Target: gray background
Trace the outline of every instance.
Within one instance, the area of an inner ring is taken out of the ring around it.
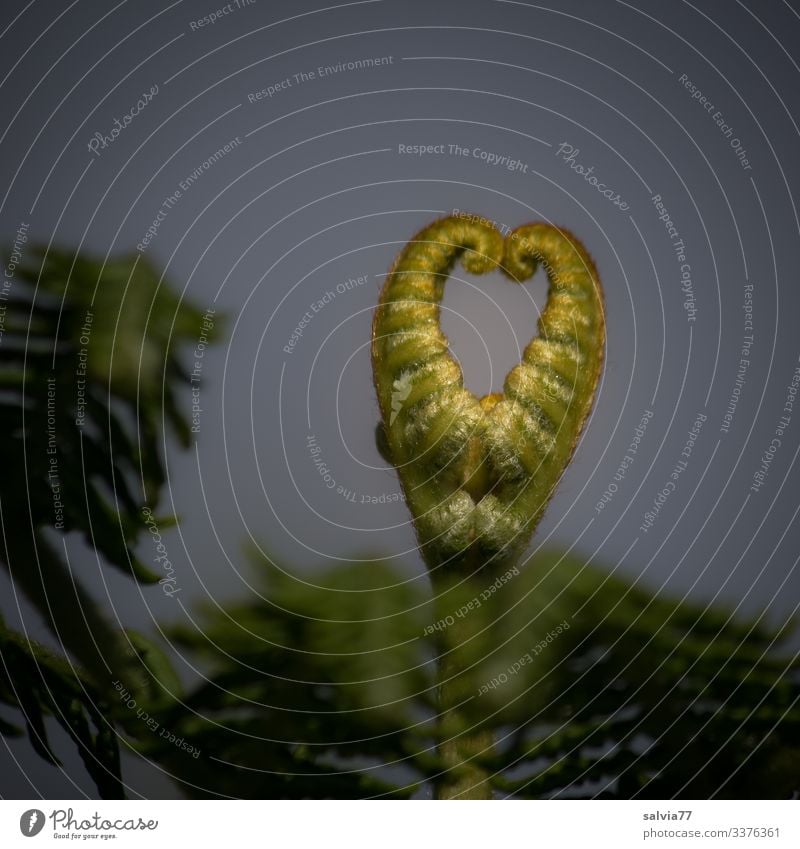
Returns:
[[[398,483],[373,446],[377,415],[368,356],[369,326],[379,287],[397,251],[425,222],[458,207],[514,226],[542,218],[572,229],[594,255],[605,289],[608,333],[607,366],[590,425],[532,544],[570,546],[596,564],[610,564],[656,591],[725,602],[782,623],[797,605],[799,403],[761,491],[748,490],[775,429],[798,357],[798,213],[791,194],[798,186],[798,3],[529,2],[382,0],[334,5],[260,0],[194,32],[189,23],[218,8],[208,2],[4,2],[0,27],[3,127],[1,232],[9,242],[21,220],[28,221],[32,238],[109,254],[135,250],[166,196],[213,152],[238,135],[243,143],[207,170],[171,210],[145,253],[196,304],[228,313],[225,339],[204,357],[201,428],[192,451],[167,446],[170,486],[162,509],[179,513],[182,525],[166,537],[182,593],[172,599],[106,572],[106,586],[78,542],[69,541],[77,571],[121,622],[155,634],[157,621],[180,622],[197,600],[247,595],[253,571],[245,549],[257,543],[310,582],[323,566],[377,552],[396,558],[411,580],[426,580],[404,504],[361,503],[361,497],[397,493]],[[533,332],[547,289],[541,277],[517,290],[498,275],[473,277],[460,271],[445,291],[443,323],[474,391],[496,390]],[[91,796],[94,787],[58,732],[54,735],[66,766],[60,773],[41,762],[23,741],[0,745],[0,795],[18,798]],[[735,383],[743,330],[743,286],[754,285],[755,345],[730,433],[719,428]],[[638,526],[675,465],[698,411],[708,417],[677,489],[647,534]],[[689,324],[672,245],[650,198],[660,193],[685,243],[698,313]],[[507,154],[528,164],[527,173],[513,173],[470,156],[401,156],[398,144],[443,144]],[[636,460],[607,508],[595,511],[646,408],[654,412]],[[87,150],[88,139],[109,129],[155,83],[160,93],[98,158]],[[366,283],[337,296],[314,316],[290,356],[282,348],[308,307],[339,282],[364,275]],[[752,170],[744,170],[722,130],[678,79],[684,73],[704,92],[744,146]],[[3,576],[0,597],[8,622],[43,638],[42,625]],[[576,159],[630,204],[627,212],[615,207],[556,154],[561,142],[580,150]],[[296,84],[292,75],[325,65],[386,55],[393,63]],[[125,767],[132,795],[170,795],[170,784],[144,763]],[[355,493],[356,503],[324,485],[306,446],[313,433],[335,484]],[[246,96],[289,76],[292,86],[252,104]],[[196,673],[177,656],[181,674],[189,681]]]

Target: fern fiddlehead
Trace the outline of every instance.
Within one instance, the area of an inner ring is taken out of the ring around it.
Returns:
[[[480,566],[516,561],[573,452],[591,404],[602,364],[604,337],[602,301],[596,269],[582,245],[567,232],[545,224],[527,224],[504,239],[493,226],[448,216],[426,227],[404,248],[385,284],[374,318],[372,352],[374,377],[390,455],[403,484],[426,561],[433,568],[461,563],[466,552],[478,553]],[[451,354],[439,323],[439,307],[447,278],[459,256],[466,271],[484,273],[497,267],[518,283],[531,277],[540,263],[547,270],[550,286],[548,301],[538,323],[539,335],[526,346],[521,362],[506,377],[503,393],[477,398],[464,387],[462,370]]]
[[[402,249],[383,288],[372,326],[372,366],[384,428],[384,445],[399,474],[440,606],[459,584],[517,563],[574,450],[593,400],[602,365],[605,336],[602,295],[596,268],[582,244],[568,232],[544,223],[526,224],[505,236],[479,216],[447,216],[425,227]],[[542,265],[549,277],[548,301],[538,321],[538,334],[526,347],[521,360],[506,376],[503,392],[478,398],[464,387],[462,369],[451,354],[438,317],[445,284],[458,259],[466,270],[478,275],[499,267],[510,279],[522,284]],[[470,698],[468,679],[462,674],[469,661],[465,646],[476,637],[468,616],[439,634],[439,747],[444,773],[436,788],[439,798],[491,798],[487,776],[479,764],[481,754],[491,748],[491,736],[473,726],[458,707]]]
[[[454,585],[517,563],[573,452],[591,407],[602,365],[605,335],[602,296],[597,270],[583,245],[569,232],[544,223],[525,224],[504,237],[494,226],[477,217],[448,216],[425,227],[402,250],[385,282],[373,320],[372,353],[374,380],[383,420],[386,449],[399,474],[437,596],[445,597]],[[444,285],[459,258],[465,270],[479,275],[499,267],[511,280],[522,284],[541,264],[549,277],[548,301],[538,320],[538,335],[525,347],[521,362],[506,375],[503,392],[478,398],[464,387],[462,370],[452,355],[439,321]],[[489,744],[480,733],[471,733],[455,707],[465,696],[459,676],[463,646],[473,637],[466,619],[442,636],[439,699],[445,740],[440,748],[444,764],[456,777],[439,788],[439,796],[489,797],[488,785],[478,766],[469,766]]]

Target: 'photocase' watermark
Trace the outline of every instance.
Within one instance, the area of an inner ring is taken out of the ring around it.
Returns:
[[[577,158],[581,150],[566,142],[561,142],[554,155],[561,157],[564,164],[568,164],[570,168],[580,175],[603,196],[622,211],[629,210],[629,204],[623,200],[618,192],[599,181],[594,172],[594,166],[585,166],[579,163]]]
[[[158,526],[150,508],[142,507],[141,512],[151,536],[157,552],[153,559],[160,565],[166,575],[158,581],[165,595],[171,597],[180,592],[175,576],[175,571],[168,554],[166,547],[163,542]]]
[[[97,156],[101,156],[101,151],[106,149],[115,142],[123,130],[127,128],[140,113],[149,105],[159,92],[158,84],[154,84],[149,90],[143,93],[137,102],[121,119],[114,118],[114,127],[106,134],[97,131],[87,144],[88,150]]]

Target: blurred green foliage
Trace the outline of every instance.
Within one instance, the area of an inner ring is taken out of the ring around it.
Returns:
[[[81,746],[82,757],[106,757],[106,773],[118,774],[118,750],[103,728],[96,746],[78,727],[96,714],[88,713],[91,699],[71,712],[63,706],[71,687],[79,686],[101,698],[109,697],[113,678],[132,677],[135,664],[130,640],[111,624],[110,618],[76,577],[67,557],[65,534],[77,533],[98,556],[98,563],[118,569],[144,583],[157,582],[160,576],[143,565],[133,552],[136,541],[147,530],[139,512],[144,504],[157,504],[165,478],[163,448],[165,421],[184,446],[190,442],[189,421],[178,409],[177,393],[188,378],[180,366],[177,348],[188,342],[196,343],[203,319],[199,310],[181,298],[146,259],[137,254],[105,261],[65,249],[28,244],[3,296],[0,346],[0,468],[1,565],[42,616],[58,642],[81,667],[80,673],[65,664],[55,669],[51,655],[43,667],[41,651],[4,630],[3,659],[9,682],[16,682],[22,702],[6,689],[2,701],[24,710],[37,752],[50,752],[38,718],[58,708],[57,718],[69,717],[65,728]],[[52,694],[42,691],[39,678],[46,672]],[[101,794],[118,790],[98,779]]]
[[[55,766],[61,766],[61,762],[54,752],[49,740],[45,722],[46,717],[53,717],[74,742],[88,772],[102,798],[123,798],[123,793],[117,732],[111,718],[111,706],[105,702],[89,681],[66,659],[6,628],[0,619],[0,703],[16,709],[21,716],[29,740],[35,751],[45,760]],[[24,733],[20,726],[0,719],[0,734],[14,738]]]
[[[482,759],[492,773],[495,795],[528,798],[563,796],[629,798],[785,798],[800,790],[800,663],[796,653],[780,648],[790,632],[776,633],[762,624],[735,619],[721,609],[676,601],[557,552],[541,553],[494,592],[479,580],[468,581],[434,603],[425,584],[404,578],[382,562],[362,562],[323,573],[312,587],[271,563],[258,563],[258,595],[232,606],[209,606],[195,628],[180,627],[171,635],[208,670],[207,680],[162,714],[162,722],[201,749],[198,760],[154,739],[146,751],[176,775],[187,795],[271,798],[427,795],[441,767],[436,751],[435,616],[450,608],[455,627],[460,618],[476,617],[471,655],[461,686],[468,699],[465,712],[476,729],[492,729],[498,745]],[[459,618],[458,611],[483,596],[487,599]]]

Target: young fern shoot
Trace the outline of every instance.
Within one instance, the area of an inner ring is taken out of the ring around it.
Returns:
[[[602,367],[605,335],[602,294],[597,270],[583,245],[568,231],[545,223],[524,224],[504,237],[493,225],[476,216],[441,218],[420,231],[401,251],[382,290],[373,321],[372,354],[374,380],[383,421],[386,451],[399,474],[437,597],[444,597],[454,586],[517,564],[573,452],[590,410]],[[531,278],[540,264],[548,274],[548,300],[538,322],[538,333],[525,348],[521,362],[506,375],[503,391],[478,398],[464,387],[462,370],[452,355],[440,324],[440,305],[447,279],[459,258],[465,270],[479,275],[498,268],[516,284]],[[462,647],[476,636],[462,623],[443,640],[439,695],[442,724],[451,734],[439,747],[453,782],[445,778],[438,795],[489,798],[488,779],[474,763],[491,744],[458,722],[456,702],[465,695],[458,684]]]
[[[411,509],[425,560],[432,569],[460,567],[468,556],[482,568],[516,562],[572,454],[591,406],[603,359],[604,325],[601,290],[595,266],[585,249],[569,232],[543,223],[523,225],[504,239],[492,225],[447,216],[431,224],[411,240],[399,256],[383,288],[373,324],[372,353],[374,377],[390,458],[397,468]],[[521,362],[507,374],[503,393],[478,398],[464,387],[462,370],[450,352],[438,315],[446,280],[459,257],[466,271],[482,274],[497,267],[518,284],[531,277],[540,263],[547,272],[551,289],[538,324],[539,333],[525,348]]]

